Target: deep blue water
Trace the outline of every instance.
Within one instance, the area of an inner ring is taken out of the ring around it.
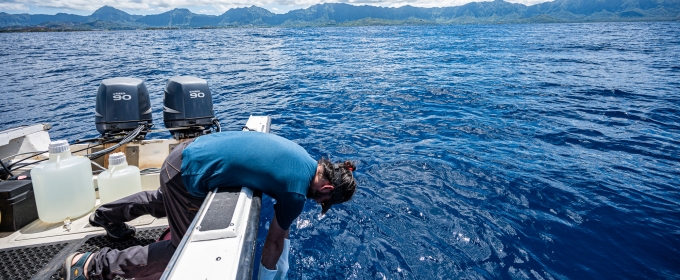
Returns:
[[[629,278],[676,279],[680,277],[680,23],[619,23],[269,29],[244,29],[0,34],[0,129],[42,122],[53,123],[52,139],[76,139],[96,136],[93,113],[96,90],[102,79],[121,76],[143,78],[152,95],[154,123],[162,128],[162,90],[169,77],[189,74],[209,80],[217,114],[226,130],[239,130],[250,115],[272,115],[272,132],[294,140],[315,156],[357,160],[359,189],[352,202],[334,207],[325,218],[319,216],[320,207],[310,203],[292,228],[291,279],[605,279]],[[267,198],[259,232],[262,241],[273,213]],[[151,133],[150,138],[166,138],[168,133]]]

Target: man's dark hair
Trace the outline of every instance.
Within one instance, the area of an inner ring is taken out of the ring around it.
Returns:
[[[349,161],[339,162],[334,164],[328,159],[323,158],[318,160],[318,164],[323,167],[323,176],[335,187],[331,194],[331,199],[323,203],[322,204],[322,214],[324,214],[332,205],[349,201],[353,196],[356,190],[357,183],[353,176],[353,172],[356,168],[353,162]]]

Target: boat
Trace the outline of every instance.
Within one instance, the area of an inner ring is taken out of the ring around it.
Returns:
[[[30,182],[30,170],[38,163],[48,158],[51,124],[36,124],[0,131],[0,157],[3,171],[9,179],[0,177],[0,279],[59,279],[58,273],[65,258],[75,251],[95,251],[103,247],[122,249],[137,245],[147,245],[158,240],[168,225],[167,219],[145,215],[127,223],[137,228],[137,234],[131,239],[117,242],[107,237],[103,228],[90,226],[87,218],[101,204],[98,192],[95,207],[85,215],[70,218],[58,223],[46,223],[37,218],[35,197]],[[214,116],[210,92],[205,81],[195,77],[173,77],[167,83],[164,94],[164,119],[166,130],[172,137],[165,139],[144,139],[147,133],[152,132],[151,107],[143,81],[132,78],[117,78],[104,80],[99,88],[95,113],[95,124],[102,137],[77,141],[69,144],[73,155],[90,157],[92,165],[92,180],[97,192],[98,174],[108,167],[108,156],[113,153],[124,153],[128,164],[139,167],[142,190],[156,190],[159,186],[159,171],[163,162],[173,148],[185,140],[221,131],[220,123]],[[252,279],[261,203],[261,193],[245,188],[219,188],[208,195],[164,272],[154,278],[169,279]],[[251,115],[241,130],[270,133],[271,117]],[[139,114],[131,120],[116,114],[127,110],[116,101],[126,101]],[[203,112],[189,112],[192,108],[203,108]]]

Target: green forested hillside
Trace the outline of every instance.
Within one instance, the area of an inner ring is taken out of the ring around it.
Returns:
[[[500,23],[558,22],[680,20],[680,1],[674,0],[557,0],[531,6],[496,0],[491,2],[475,2],[460,6],[439,8],[423,8],[408,6],[389,8],[370,6],[357,6],[346,4],[321,4],[312,6],[306,9],[293,10],[285,14],[275,14],[265,9],[255,6],[231,9],[219,16],[195,14],[187,9],[176,9],[160,14],[143,16],[133,15],[109,6],[102,7],[89,16],[83,16],[60,13],[55,15],[37,15],[0,13],[0,27],[7,29],[21,29],[21,27],[45,27],[49,25],[70,26],[77,30],[86,29],[182,28],[245,26],[311,26],[375,24],[409,24],[418,23],[441,24]]]

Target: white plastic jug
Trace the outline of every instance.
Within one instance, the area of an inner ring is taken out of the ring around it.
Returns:
[[[109,169],[99,174],[98,179],[99,195],[101,203],[104,204],[130,195],[142,191],[141,182],[140,171],[138,167],[128,165],[125,155],[122,153],[114,153],[109,156]]]
[[[72,156],[68,142],[63,139],[49,143],[49,160],[38,165],[31,170],[31,174],[39,219],[48,223],[62,222],[69,218],[76,218],[85,215],[95,207],[96,198],[92,176],[91,164],[89,159],[81,156]]]

